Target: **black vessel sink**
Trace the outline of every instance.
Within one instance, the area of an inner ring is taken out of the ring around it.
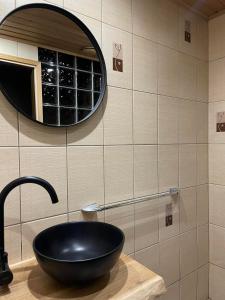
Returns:
[[[37,259],[42,269],[51,276],[57,280],[67,284],[88,282],[99,277],[104,275],[110,271],[120,256],[124,243],[124,234],[120,229],[110,224],[99,222],[73,222],[69,223],[63,223],[49,228],[39,233],[35,238],[33,242],[33,248]]]

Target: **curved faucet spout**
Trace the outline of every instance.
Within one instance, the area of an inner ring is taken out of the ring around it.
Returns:
[[[37,184],[41,186],[46,189],[50,196],[51,200],[53,204],[58,202],[58,198],[55,190],[51,184],[45,180],[41,178],[33,176],[24,176],[26,177],[21,177],[14,180],[8,184],[4,187],[0,194],[0,286],[3,285],[8,284],[12,281],[13,277],[12,273],[9,268],[8,265],[7,253],[5,252],[4,243],[4,207],[5,201],[9,193],[16,187],[23,184],[28,183],[32,183]]]
[[[4,187],[0,194],[0,208],[4,206],[4,203],[9,193],[16,187],[23,184],[28,183],[32,183],[37,184],[41,186],[47,190],[51,198],[53,204],[58,202],[58,198],[55,190],[52,185],[45,180],[41,178],[33,176],[24,176],[26,177],[21,177],[14,180],[8,184]]]

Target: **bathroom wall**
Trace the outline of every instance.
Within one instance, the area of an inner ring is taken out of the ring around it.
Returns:
[[[93,32],[102,48],[106,62],[108,75],[108,91],[103,105],[96,115],[84,124],[67,130],[47,128],[31,122],[16,112],[1,95],[0,106],[0,188],[18,176],[35,175],[45,178],[55,186],[59,196],[59,204],[52,205],[46,192],[39,187],[28,184],[12,192],[6,204],[6,246],[11,264],[33,256],[31,244],[33,238],[40,230],[57,223],[87,218],[79,213],[79,209],[87,204],[95,202],[102,204],[151,194],[168,190],[171,187],[180,187],[180,199],[173,199],[168,197],[141,204],[112,210],[99,214],[97,218],[114,224],[122,228],[126,235],[125,252],[163,276],[168,287],[168,293],[159,300],[207,300],[208,294],[208,102],[208,25],[206,20],[173,2],[164,0],[56,0],[50,2],[64,7],[82,19]],[[0,52],[36,59],[37,55],[37,48],[14,42],[0,40]],[[120,73],[112,70],[113,42],[123,44],[124,71]],[[16,6],[33,1],[15,0],[0,0],[0,13],[1,17]],[[165,227],[166,205],[171,203],[173,208],[173,226]],[[184,41],[185,20],[191,22],[191,43]]]
[[[213,300],[221,300],[225,298],[225,242],[225,207],[224,203],[225,193],[225,174],[224,170],[225,156],[225,134],[223,131],[223,113],[225,110],[225,54],[225,16],[224,14],[209,21],[209,27],[209,184],[209,194],[210,204],[209,208],[210,222],[209,233],[210,231],[210,295]]]

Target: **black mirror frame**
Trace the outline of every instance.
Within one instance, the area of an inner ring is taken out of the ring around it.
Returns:
[[[61,14],[68,18],[73,22],[80,27],[80,28],[87,36],[91,42],[98,56],[101,68],[102,76],[102,87],[98,101],[95,106],[92,112],[87,116],[83,119],[74,124],[68,125],[62,125],[58,126],[56,125],[46,124],[34,119],[25,113],[18,107],[13,103],[5,90],[2,86],[0,81],[0,89],[3,94],[12,106],[19,112],[26,117],[32,121],[48,127],[61,128],[70,127],[81,124],[87,120],[96,112],[103,100],[106,92],[107,84],[107,77],[106,66],[104,58],[100,47],[97,41],[94,36],[85,24],[81,20],[71,13],[63,8],[49,4],[41,3],[34,3],[32,4],[23,5],[15,9],[10,12],[4,17],[0,23],[0,27],[8,17],[18,11],[26,9],[35,8],[43,8],[52,10]]]

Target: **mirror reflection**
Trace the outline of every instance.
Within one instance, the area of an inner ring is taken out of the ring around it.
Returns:
[[[0,37],[6,39],[15,40],[24,44],[32,45],[36,55],[34,60],[30,60],[18,57],[7,56],[0,54],[0,87],[5,96],[15,108],[28,117],[43,124],[53,126],[70,126],[81,122],[91,116],[95,111],[103,99],[106,83],[105,65],[101,51],[95,39],[85,25],[74,16],[60,8],[44,4],[35,4],[22,7],[14,11],[3,20],[0,27]]]

